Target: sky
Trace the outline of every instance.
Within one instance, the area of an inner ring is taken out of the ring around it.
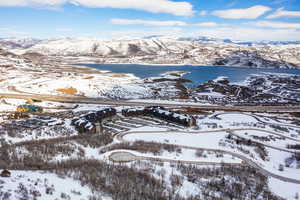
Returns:
[[[154,35],[160,35],[173,37],[193,37],[202,36],[236,40],[251,41],[271,40],[278,41],[291,41],[296,40],[300,41],[300,0],[0,0],[0,37],[32,37],[36,38],[71,37],[125,38],[130,37],[142,37]]]

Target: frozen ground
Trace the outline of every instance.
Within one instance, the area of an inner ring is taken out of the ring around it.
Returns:
[[[298,184],[289,183],[273,178],[269,178],[269,184],[268,184],[272,192],[277,195],[287,200],[296,200],[297,192],[298,194],[298,198],[299,200],[300,190],[300,185]]]
[[[79,181],[73,180],[73,179],[47,172],[31,171],[11,171],[12,174],[10,178],[4,178],[0,177],[0,188],[2,199],[6,199],[4,197],[5,195],[10,197],[10,199],[43,200],[68,199],[81,200],[86,200],[94,194],[97,195],[86,186],[82,186]],[[109,200],[110,198],[103,196],[102,197],[103,200]]]
[[[274,130],[268,126],[263,124],[249,114],[234,113],[230,114],[222,114],[218,115],[219,120],[211,115],[203,119],[199,119],[199,123],[200,129],[199,133],[178,132],[165,129],[163,133],[161,129],[156,131],[156,130],[150,127],[144,127],[132,130],[134,132],[123,136],[124,140],[129,141],[141,140],[149,142],[153,141],[155,142],[180,145],[185,146],[212,149],[218,149],[240,154],[255,162],[268,171],[284,177],[300,180],[300,176],[298,174],[297,162],[295,161],[288,167],[284,167],[283,171],[278,170],[280,165],[285,165],[285,160],[293,155],[291,153],[278,150],[273,148],[265,147],[268,155],[266,160],[263,160],[256,152],[255,148],[242,145],[231,144],[226,142],[228,134],[226,131],[214,132],[211,124],[216,124],[216,128],[222,127],[224,129],[246,129],[242,130],[234,131],[234,133],[244,138],[263,143],[278,148],[286,149],[286,144],[298,144],[296,136],[294,140],[282,137],[284,136],[291,137],[290,135],[298,135],[297,130],[290,128],[288,133],[277,130]],[[183,156],[185,160],[193,160],[192,154],[185,154],[183,150],[182,158]],[[258,139],[253,139],[252,136],[256,136],[269,138],[271,140],[265,142]],[[256,115],[256,117],[263,121],[275,123],[276,121],[269,120],[269,116],[262,119]],[[168,155],[168,157],[179,156],[175,153],[171,154],[165,152],[164,155]],[[251,130],[251,128],[255,128],[259,130]],[[272,134],[273,131],[279,135]],[[202,133],[208,130],[211,132]],[[195,132],[195,130],[190,130],[190,132]],[[264,130],[272,132],[264,132]],[[239,150],[241,147],[243,150]]]
[[[129,134],[124,136],[125,141],[126,140],[133,141],[137,140],[150,141],[148,142],[154,141],[152,142],[166,143],[194,147],[206,148],[213,149],[217,149],[219,146],[219,141],[223,138],[229,133],[223,132],[215,132],[204,134],[193,134],[179,132],[153,133],[147,133]]]
[[[12,55],[8,56],[2,56],[0,53],[0,92],[5,93],[14,93],[23,92],[39,94],[68,95],[95,97],[131,98],[141,98],[151,96],[151,91],[147,88],[140,84],[143,81],[131,74],[116,74],[92,69],[82,66],[77,66],[65,65],[52,61],[34,62],[30,60]],[[73,90],[67,90],[71,88]]]
[[[218,119],[219,117],[222,121],[222,123],[231,123],[233,122],[240,123],[247,122],[245,123],[257,122],[257,120],[253,117],[249,115],[245,115],[238,113],[226,113],[224,114],[225,113],[218,115]]]

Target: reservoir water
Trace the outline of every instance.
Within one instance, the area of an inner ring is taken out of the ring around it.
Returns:
[[[191,80],[196,84],[197,83],[215,79],[220,76],[224,76],[228,77],[231,82],[241,82],[245,80],[249,75],[254,74],[260,74],[265,72],[280,73],[284,73],[295,74],[300,75],[300,69],[280,69],[260,68],[238,67],[216,66],[202,66],[180,65],[147,65],[125,64],[84,64],[84,65],[101,70],[106,70],[110,71],[114,73],[130,73],[140,78],[157,77],[166,72],[171,71],[179,71],[190,72],[182,77]]]

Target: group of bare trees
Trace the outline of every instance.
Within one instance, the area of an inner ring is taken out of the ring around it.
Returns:
[[[160,155],[164,150],[170,152],[170,153],[173,152],[181,153],[182,149],[179,147],[175,145],[162,143],[151,142],[147,142],[139,140],[140,141],[129,142],[117,143],[106,147],[100,150],[102,151],[99,152],[103,153],[114,150],[118,149],[122,149],[133,150],[138,151],[142,153],[152,153],[155,155]]]
[[[267,183],[267,177],[259,173],[253,168],[246,166],[233,166],[209,167],[205,168],[195,165],[180,165],[180,164],[176,166],[181,172],[183,176],[187,177],[189,181],[196,183],[202,189],[202,193],[203,199],[211,200],[222,199],[256,199],[259,197],[263,197],[263,199],[278,200],[278,198],[271,193],[268,188]],[[209,181],[200,181],[204,179]]]
[[[78,158],[84,158],[85,154],[85,150],[79,145],[86,147],[96,148],[104,146],[112,142],[113,138],[110,134],[106,133],[107,134],[95,135],[77,136],[63,137],[52,139],[38,140],[34,140],[26,142],[19,143],[12,145],[8,144],[4,141],[0,141],[0,168],[5,169],[40,169],[47,168],[48,162],[55,161],[56,156],[63,156],[67,159],[75,155]]]

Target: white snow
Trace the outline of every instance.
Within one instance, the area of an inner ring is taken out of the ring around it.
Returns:
[[[8,192],[12,194],[11,199],[19,199],[22,195],[18,190],[19,185],[22,184],[26,187],[28,191],[37,191],[41,195],[36,198],[38,200],[47,200],[62,199],[61,195],[64,193],[68,195],[71,199],[77,200],[88,199],[94,193],[86,186],[81,185],[80,182],[66,177],[60,177],[55,174],[47,172],[33,171],[11,171],[12,175],[8,178],[4,178],[0,177],[1,192]],[[53,188],[52,194],[46,194],[46,188]],[[34,199],[30,194],[29,199],[25,197],[24,198],[32,200]],[[104,196],[102,198],[105,200],[111,199]]]
[[[299,66],[299,60],[295,58],[295,53],[299,51],[299,45],[269,45],[267,52],[265,46],[261,45],[249,47],[230,43],[216,42],[208,43],[202,41],[198,42],[177,40],[177,38],[156,37],[158,38],[115,38],[111,39],[91,38],[60,38],[45,40],[41,42],[32,43],[33,47],[22,49],[12,49],[19,54],[26,52],[40,53],[45,55],[64,56],[77,56],[77,61],[82,60],[87,64],[87,59],[83,58],[85,56],[90,57],[91,62],[118,63],[138,63],[142,64],[147,62],[150,64],[186,64],[209,65],[214,64],[216,60],[220,60],[227,58],[228,62],[224,63],[229,66],[248,66],[249,62],[253,64],[257,67],[277,67],[282,68],[286,67]],[[125,58],[115,58],[114,55],[125,55]],[[136,55],[135,49],[139,50]],[[273,63],[265,61],[275,61]],[[90,55],[96,55],[94,58]],[[19,44],[23,44],[21,41]],[[105,56],[104,58],[99,56]]]
[[[275,194],[287,200],[295,200],[295,198],[297,192],[299,197],[300,193],[300,185],[282,181],[274,178],[269,178],[268,183],[269,181],[268,187],[269,185],[270,190]]]
[[[225,113],[218,115],[218,118],[221,118],[223,123],[230,122],[241,123],[245,122],[249,123],[253,122],[257,122],[257,120],[253,117],[249,115],[245,114],[229,113]]]
[[[137,140],[141,140],[151,142],[151,141],[156,142],[165,143],[195,147],[213,149],[218,149],[219,147],[219,141],[223,138],[229,133],[223,132],[215,132],[199,134],[187,133],[177,132],[173,132],[167,133],[169,132],[157,133],[149,133],[129,134],[125,135],[124,138],[126,140],[133,141]]]

